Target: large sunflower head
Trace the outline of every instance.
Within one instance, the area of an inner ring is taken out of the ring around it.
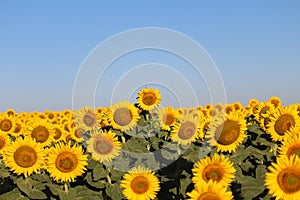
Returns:
[[[75,122],[77,127],[80,128],[84,129],[85,131],[96,130],[100,128],[100,124],[98,121],[98,119],[96,113],[94,109],[90,107],[84,107],[79,110],[79,111],[74,114],[75,118]]]
[[[165,130],[170,131],[173,126],[175,125],[176,121],[180,119],[180,116],[177,110],[172,107],[167,107],[159,110],[158,114],[159,116],[159,120],[162,126],[162,129]]]
[[[298,114],[297,116],[297,111],[294,106],[285,106],[287,107],[282,107],[278,108],[274,114],[270,117],[270,121],[267,126],[269,128],[265,131],[271,135],[273,141],[280,141],[284,140],[286,134],[292,127],[296,127],[296,128],[300,126],[300,120]]]
[[[175,124],[173,129],[171,132],[171,139],[179,144],[183,145],[187,145],[193,142],[202,135],[200,128],[199,121],[200,120],[196,117],[192,117],[188,115],[183,115],[180,120],[180,121]]]
[[[147,110],[148,111],[160,105],[160,103],[161,99],[162,99],[160,94],[158,90],[153,88],[145,88],[138,92],[138,97],[137,97],[139,108],[140,106],[143,110]]]
[[[109,122],[114,129],[123,131],[124,132],[130,130],[137,125],[137,122],[139,118],[138,110],[134,105],[134,104],[127,101],[123,101],[116,104],[112,104],[110,107],[110,111],[108,113],[108,118]]]
[[[226,191],[226,187],[224,187],[216,182],[217,181],[210,180],[206,183],[202,183],[201,186],[199,185],[196,186],[195,189],[188,193],[187,194],[190,198],[190,200],[232,200],[233,198],[232,192],[230,191]]]
[[[211,180],[215,181],[221,185],[226,187],[230,185],[235,175],[234,175],[236,171],[234,167],[232,162],[230,162],[228,158],[223,155],[214,154],[212,157],[207,156],[207,157],[201,159],[196,163],[195,164],[193,169],[192,170],[194,176],[192,180],[195,185],[201,184],[200,185],[204,182],[208,183],[210,179]]]
[[[226,152],[235,152],[238,145],[240,145],[246,137],[245,132],[247,128],[246,120],[239,113],[233,112],[225,116],[225,120],[220,123],[214,123],[208,131],[205,137],[209,140],[208,141],[211,146],[215,146],[217,147],[217,151]]]
[[[111,131],[106,132],[102,132],[102,130],[100,130],[92,132],[91,137],[87,142],[87,151],[91,153],[93,159],[102,162],[110,162],[116,157],[120,154],[121,144],[115,134]]]
[[[124,189],[123,193],[126,198],[130,200],[135,200],[139,199],[146,200],[154,199],[156,197],[156,193],[160,190],[159,181],[159,180],[152,171],[143,167],[136,167],[134,168],[133,168],[127,173],[123,176],[123,180],[121,182],[120,187]]]
[[[7,146],[5,151],[3,155],[3,160],[6,166],[7,166],[18,175],[22,174],[26,177],[30,176],[33,172],[36,172],[42,168],[44,164],[44,152],[42,146],[38,143],[37,143],[32,139],[28,137],[24,137],[26,139],[18,138],[13,142],[12,142]]]
[[[300,161],[298,156],[292,155],[289,159],[286,157],[282,157],[277,159],[277,163],[272,163],[272,166],[269,167],[269,172],[266,173],[265,178],[265,184],[267,188],[268,188],[271,195],[277,199],[299,199],[300,193]]]
[[[86,169],[87,161],[87,155],[85,155],[84,156],[82,147],[80,146],[73,145],[72,147],[70,143],[66,144],[62,143],[58,143],[55,147],[51,147],[48,152],[48,156],[46,162],[47,170],[50,174],[50,175],[55,181],[68,182],[74,182],[75,178],[82,175]]]
[[[1,156],[3,152],[7,147],[10,143],[11,141],[7,133],[2,131],[0,131],[0,154]]]
[[[300,132],[299,128],[293,128],[289,131],[288,131],[286,139],[282,141],[282,145],[278,148],[280,156],[286,156],[289,158],[293,155],[300,156]]]
[[[55,130],[50,122],[37,118],[32,118],[26,127],[26,136],[30,137],[36,140],[36,142],[41,143],[43,147],[50,145],[53,140],[53,138],[55,134]]]

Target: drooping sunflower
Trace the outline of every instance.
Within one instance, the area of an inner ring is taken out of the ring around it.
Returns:
[[[148,200],[153,199],[155,198],[158,191],[160,190],[159,181],[158,177],[150,170],[140,166],[138,167],[132,168],[130,171],[123,176],[123,180],[121,182],[120,187],[124,189],[123,193],[126,198],[130,200]]]
[[[158,113],[159,121],[161,125],[163,130],[165,130],[170,131],[172,126],[174,126],[176,122],[176,120],[179,120],[180,118],[180,116],[177,110],[176,110],[172,107],[168,107],[160,109]]]
[[[300,196],[300,161],[298,156],[292,155],[291,155],[289,159],[286,157],[277,158],[277,163],[273,163],[271,164],[273,165],[268,168],[269,172],[266,173],[265,178],[265,184],[268,189],[270,194],[277,199],[281,199],[298,200]]]
[[[282,145],[278,148],[280,157],[281,156],[287,156],[289,159],[291,155],[295,155],[300,156],[300,132],[299,128],[293,128],[289,131],[287,131],[286,139],[282,141]]]
[[[281,107],[277,109],[275,113],[274,112],[272,116],[270,116],[270,122],[268,123],[266,132],[270,134],[272,138],[273,141],[280,141],[284,140],[286,134],[292,127],[296,127],[296,128],[300,126],[300,120],[298,115],[297,114],[297,110],[292,106],[287,106],[285,107]]]
[[[235,169],[232,162],[230,162],[228,158],[223,155],[214,154],[212,157],[208,156],[199,160],[200,161],[196,162],[192,170],[193,174],[193,176],[192,180],[195,185],[202,184],[204,182],[208,183],[209,179],[215,181],[219,184],[226,187],[230,185],[235,175],[236,170]]]
[[[116,136],[112,131],[104,132],[101,130],[96,131],[92,132],[91,137],[87,142],[87,151],[91,153],[92,157],[92,159],[97,160],[95,161],[106,162],[104,161],[110,162],[116,157],[120,154],[121,146],[121,144]]]
[[[2,154],[5,149],[10,143],[11,142],[9,137],[7,133],[0,130],[0,155],[2,155]]]
[[[260,102],[257,107],[257,111],[254,115],[257,122],[258,121],[259,123],[261,128],[265,131],[266,131],[268,123],[270,122],[270,118],[275,111],[276,111],[275,107],[272,103],[268,102]]]
[[[220,122],[213,123],[211,127],[208,131],[205,138],[208,139],[209,144],[212,146],[216,146],[218,152],[227,152],[231,153],[236,151],[237,146],[241,144],[246,137],[245,132],[247,128],[246,120],[242,117],[240,117],[244,115],[240,115],[239,112],[232,112],[227,115],[226,114],[225,120],[221,120]]]
[[[37,143],[32,139],[28,137],[23,138],[18,138],[13,142],[12,142],[7,146],[5,151],[3,154],[3,160],[6,166],[10,168],[15,173],[19,175],[24,173],[25,178],[29,176],[34,172],[36,173],[37,172],[43,167],[44,163],[44,152],[42,146],[38,143]]]
[[[75,112],[75,123],[78,128],[81,128],[85,130],[86,131],[96,130],[100,128],[101,127],[99,122],[98,121],[96,113],[94,109],[90,107],[83,107],[77,112]]]
[[[127,101],[123,101],[116,104],[112,104],[108,113],[108,119],[110,124],[114,129],[123,131],[124,132],[130,130],[137,125],[137,122],[139,118],[138,110],[134,105],[134,104]]]
[[[180,121],[175,124],[173,129],[171,132],[171,139],[181,145],[187,145],[193,142],[198,138],[200,137],[202,133],[200,132],[199,119],[196,117],[192,117],[188,115],[183,115],[180,120]]]
[[[67,145],[63,143],[59,143],[54,146],[56,147],[51,147],[48,152],[48,156],[46,162],[47,171],[49,172],[51,177],[56,181],[67,182],[74,182],[75,178],[82,175],[86,169],[87,161],[87,155],[85,155],[81,146],[73,145],[72,147],[70,143],[67,144]]]
[[[217,181],[210,180],[209,179],[208,183],[203,183],[201,186],[199,185],[196,186],[195,189],[188,193],[187,194],[190,198],[190,200],[232,200],[233,198],[232,192],[230,191],[226,191],[226,188],[216,182]]]
[[[1,131],[9,133],[13,132],[16,126],[15,119],[15,115],[11,114],[13,115],[5,114],[5,113],[1,115],[0,116],[0,129]]]
[[[158,90],[153,88],[145,88],[138,92],[138,96],[137,98],[139,107],[140,107],[144,110],[148,111],[160,105],[160,103],[161,99],[162,99],[160,94]]]
[[[26,136],[30,137],[36,140],[37,143],[42,143],[40,144],[44,147],[50,145],[54,138],[55,133],[55,129],[54,129],[52,124],[49,122],[45,120],[43,120],[39,118],[32,118],[28,123],[26,127]]]

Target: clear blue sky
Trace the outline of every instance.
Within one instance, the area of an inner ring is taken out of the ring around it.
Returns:
[[[175,1],[171,0],[161,1],[70,1],[20,1],[0,0],[0,66],[1,70],[0,87],[0,112],[12,108],[19,112],[24,111],[64,110],[72,108],[72,90],[78,69],[93,48],[106,39],[111,36],[130,29],[146,27],[161,27],[175,30],[185,34],[192,38],[205,48],[218,67],[224,82],[228,103],[239,101],[245,104],[252,98],[256,98],[261,101],[266,101],[271,95],[279,96],[285,104],[289,104],[299,102],[300,46],[300,1],[263,1],[259,0],[245,1]],[[97,91],[96,100],[98,106],[107,106],[109,102],[101,101],[101,94],[109,94],[114,83],[107,78],[107,91]],[[197,94],[200,98],[200,104],[210,103],[208,98],[207,91],[198,89]],[[168,102],[168,98],[172,98],[165,94],[164,107]],[[122,75],[122,70],[116,70],[111,73]],[[150,53],[159,61],[158,56]],[[127,91],[131,94],[136,91]],[[145,62],[152,61],[147,58]]]

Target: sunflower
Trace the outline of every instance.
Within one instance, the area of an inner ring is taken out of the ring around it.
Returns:
[[[273,163],[271,164],[273,165],[268,168],[269,172],[266,173],[265,178],[265,184],[267,188],[268,188],[271,195],[277,199],[281,199],[298,200],[300,196],[300,161],[298,156],[292,155],[291,155],[289,160],[287,157],[282,157],[277,159],[277,163]]]
[[[280,156],[287,156],[289,159],[291,155],[295,155],[300,156],[300,133],[299,129],[293,128],[291,130],[287,132],[287,139],[282,141],[282,145],[278,148]]]
[[[9,133],[13,132],[13,130],[14,130],[16,126],[15,121],[15,115],[11,114],[12,115],[7,114],[3,113],[5,114],[0,115],[0,131],[8,132]]]
[[[195,164],[193,169],[192,170],[194,176],[192,180],[195,185],[200,185],[204,182],[208,183],[209,179],[215,181],[219,184],[226,187],[230,185],[235,175],[234,175],[236,171],[234,167],[232,162],[230,162],[228,158],[223,155],[214,154],[212,157],[207,156],[207,157],[201,159],[196,163]]]
[[[270,122],[268,123],[266,132],[270,134],[272,138],[273,141],[280,141],[284,140],[286,133],[293,127],[299,127],[300,120],[296,110],[295,107],[289,106],[285,106],[287,107],[282,107],[278,108],[274,114],[270,117]]]
[[[158,90],[157,89],[149,88],[145,88],[138,92],[138,96],[137,98],[139,107],[140,107],[144,110],[148,111],[156,107],[160,104],[161,99],[162,99],[160,94]]]
[[[37,143],[32,139],[28,137],[24,137],[26,139],[18,138],[7,146],[5,151],[3,154],[3,160],[6,166],[12,170],[17,174],[19,175],[23,173],[26,179],[29,176],[34,172],[36,173],[36,172],[41,169],[44,164],[44,152],[42,146],[38,143]]]
[[[32,118],[29,122],[26,127],[26,136],[30,137],[36,140],[36,142],[41,143],[43,147],[50,145],[54,138],[55,133],[55,129],[54,129],[52,124],[51,123],[41,119],[37,118]]]
[[[104,161],[110,162],[116,157],[120,154],[121,144],[115,134],[111,131],[106,132],[102,132],[102,130],[98,131],[96,131],[92,132],[91,137],[87,142],[87,151],[91,153],[93,159],[102,162],[106,162]]]
[[[210,180],[206,183],[204,183],[200,186],[201,185],[197,185],[195,189],[188,193],[187,194],[190,198],[190,200],[232,200],[233,198],[232,192],[230,191],[226,191],[226,188],[216,182],[212,180]]]
[[[56,140],[56,142],[62,140],[63,136],[64,136],[66,131],[64,130],[64,126],[61,124],[55,124],[54,126],[53,124],[54,132],[53,138],[55,142]]]
[[[134,105],[134,104],[127,101],[123,101],[116,104],[112,104],[108,113],[108,118],[109,122],[114,129],[123,131],[124,132],[130,130],[137,125],[137,122],[139,118],[138,111],[138,110]]]
[[[78,128],[81,128],[85,130],[86,131],[96,130],[100,128],[100,123],[98,123],[98,121],[96,113],[94,109],[90,107],[84,107],[79,110],[79,111],[74,114],[75,119],[75,123]]]
[[[181,145],[187,145],[193,142],[198,138],[200,137],[202,133],[200,132],[199,119],[195,117],[191,117],[187,115],[183,115],[181,118],[180,122],[178,122],[174,125],[174,129],[171,132],[171,139]]]
[[[176,120],[179,120],[180,116],[177,110],[176,110],[172,107],[168,107],[160,109],[158,113],[159,117],[159,122],[161,123],[163,131],[164,130],[170,131],[172,126],[174,126],[176,122]]]
[[[2,154],[5,149],[10,143],[10,139],[6,132],[0,131],[0,155],[2,155]]]
[[[55,147],[51,147],[49,151],[48,152],[48,157],[46,161],[47,170],[50,174],[50,175],[55,181],[68,182],[74,182],[75,178],[82,175],[86,169],[87,161],[87,155],[85,155],[84,156],[82,147],[80,146],[73,145],[72,147],[70,143],[66,144],[68,145],[61,143],[57,143]]]
[[[268,99],[268,103],[269,102],[274,105],[275,108],[279,108],[280,107],[282,103],[280,98],[275,96],[271,97]]]
[[[227,115],[226,114],[225,120],[221,122],[213,123],[206,135],[206,137],[208,141],[211,146],[215,146],[217,147],[217,151],[226,152],[235,152],[238,145],[240,145],[246,137],[245,132],[247,128],[246,121],[239,112],[232,112]]]
[[[9,110],[6,110],[5,114],[8,116],[13,116],[13,117],[17,115],[16,111],[12,109],[7,109]]]
[[[160,190],[159,181],[159,180],[151,170],[139,166],[139,167],[132,168],[130,171],[123,176],[123,180],[121,182],[120,187],[124,189],[123,193],[126,198],[130,200],[148,200],[153,199],[156,197],[156,193]]]

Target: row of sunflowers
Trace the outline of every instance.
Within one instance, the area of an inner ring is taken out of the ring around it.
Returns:
[[[196,199],[200,200],[215,199],[225,200],[236,199],[281,199],[296,200],[300,199],[300,128],[300,104],[283,106],[279,97],[272,97],[265,103],[252,98],[245,107],[239,102],[228,104],[209,104],[192,108],[160,107],[161,95],[157,89],[145,88],[138,92],[136,104],[126,101],[113,104],[109,107],[86,107],[76,110],[33,112],[29,113],[25,112],[17,113],[12,108],[0,114],[0,199],[131,199],[135,200],[160,199]]]

